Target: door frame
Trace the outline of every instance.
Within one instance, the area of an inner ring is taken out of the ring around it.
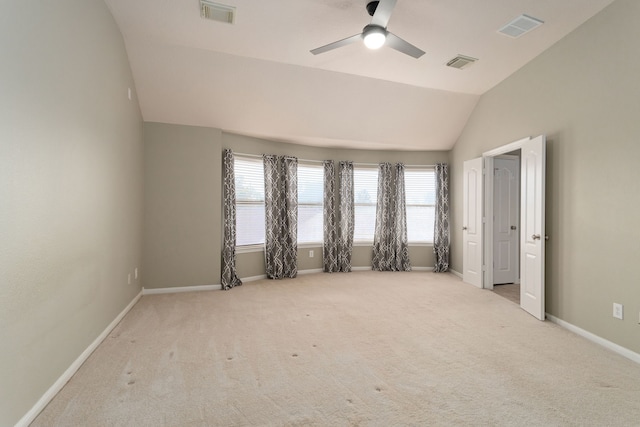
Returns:
[[[497,155],[492,158],[494,165],[493,169],[495,170],[495,160],[508,160],[516,162],[516,167],[517,171],[514,178],[517,179],[517,200],[511,200],[512,204],[511,209],[515,209],[517,218],[516,222],[517,230],[514,234],[517,239],[517,243],[512,250],[516,250],[517,254],[511,261],[516,264],[513,267],[516,272],[513,284],[520,284],[520,256],[521,252],[520,237],[520,221],[521,199],[520,195],[521,191],[521,173],[520,169],[521,165],[521,155],[507,154],[503,155]],[[493,201],[496,202],[495,193],[496,195],[495,180],[495,173],[492,173],[493,182],[494,186],[492,190],[493,192]],[[493,266],[493,278],[491,282],[491,289],[495,284],[495,275],[496,269],[494,264]],[[495,242],[495,226],[491,229],[493,235],[489,237]],[[495,224],[495,219],[493,219],[492,224]],[[495,216],[495,208],[493,213]],[[490,268],[488,264],[486,268]]]
[[[494,178],[492,173],[485,172],[484,177],[484,227],[484,273],[482,283],[482,288],[493,290],[493,228],[493,221],[488,219],[493,218],[494,194]],[[531,137],[527,137],[483,153],[482,155],[485,171],[493,171],[494,165],[494,158],[522,148],[526,142],[530,141]],[[523,251],[519,244],[519,255]],[[519,216],[523,215],[520,211]]]

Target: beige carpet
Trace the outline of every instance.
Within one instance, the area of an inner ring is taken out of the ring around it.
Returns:
[[[212,291],[143,297],[38,418],[32,426],[425,426],[429,425],[554,426],[640,426],[640,366],[551,323],[536,320],[509,301],[489,291],[477,289],[448,274],[356,272],[347,274],[314,274],[292,280],[252,282],[228,292]]]
[[[519,305],[520,303],[520,284],[503,284],[501,285],[494,285],[493,291],[497,294]]]

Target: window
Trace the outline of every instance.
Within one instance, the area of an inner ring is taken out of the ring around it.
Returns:
[[[236,209],[236,246],[264,245],[265,236],[265,217],[263,159],[236,155],[235,161]],[[435,211],[435,171],[431,168],[420,168],[407,166],[405,170],[405,190],[408,242],[413,243],[432,243]],[[323,243],[323,199],[324,171],[322,165],[302,162],[298,166],[298,244]],[[378,172],[377,167],[355,167],[354,168],[354,243],[373,243],[376,215]]]
[[[354,167],[354,242],[373,242],[375,228],[378,180],[378,171],[376,167]]]
[[[298,234],[297,239],[298,243],[323,243],[323,202],[324,170],[322,165],[314,164],[298,164]]]
[[[264,172],[262,159],[243,157],[236,155],[235,160],[236,214],[236,246],[242,246],[264,244],[265,234],[265,212],[264,189]]]
[[[407,220],[407,227],[408,241],[411,243],[433,243],[433,238],[435,211],[435,171],[431,168],[416,168],[406,167],[405,172],[405,196]]]
[[[236,246],[263,245],[265,240],[265,209],[264,186],[264,169],[262,159],[235,155],[236,214]],[[322,165],[310,164],[298,164],[298,243],[323,243],[323,177],[324,171]]]

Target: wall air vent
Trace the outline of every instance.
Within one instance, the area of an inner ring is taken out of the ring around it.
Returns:
[[[475,62],[478,60],[478,59],[462,55],[459,55],[449,61],[446,65],[449,67],[460,69],[464,69],[470,66]]]
[[[203,18],[226,23],[234,24],[236,11],[236,7],[216,3],[206,0],[200,0],[201,16]]]
[[[516,18],[497,31],[502,34],[513,38],[517,38],[530,31],[536,28],[544,23],[544,21],[531,17],[524,14]]]

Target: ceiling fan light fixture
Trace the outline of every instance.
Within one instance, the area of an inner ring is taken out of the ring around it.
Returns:
[[[366,47],[373,50],[378,49],[384,45],[386,38],[384,34],[377,32],[372,33],[368,34],[364,37],[364,43]]]
[[[363,31],[363,37],[364,43],[366,47],[373,50],[378,49],[384,45],[386,40],[386,32],[383,28],[375,26],[367,26]]]
[[[314,55],[320,54],[344,46],[363,41],[366,47],[370,49],[378,49],[385,45],[399,52],[410,56],[417,59],[426,53],[415,46],[392,33],[387,31],[387,26],[392,12],[397,0],[380,0],[367,2],[367,11],[372,16],[371,23],[363,28],[363,32],[311,50],[310,52]]]

